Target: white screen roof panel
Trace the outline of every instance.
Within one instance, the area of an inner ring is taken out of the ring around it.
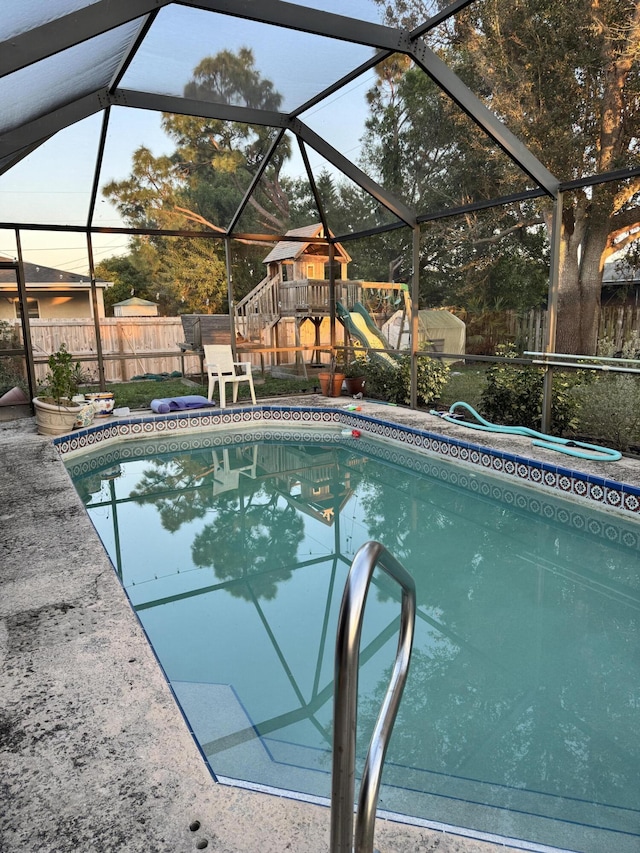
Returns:
[[[0,102],[3,106],[0,121],[0,133],[28,122],[109,84],[125,53],[138,31],[139,23],[133,21],[6,76],[0,79]]]
[[[12,37],[92,5],[99,0],[45,0],[4,0],[0,17],[0,39],[4,40]]]
[[[374,52],[372,48],[265,24],[178,6],[172,6],[162,9],[120,84],[125,88],[181,97],[186,85],[192,78],[194,69],[203,58],[213,56],[224,50],[236,53],[242,48],[250,48],[254,57],[254,65],[263,78],[271,81],[276,91],[282,95],[281,111],[289,112],[371,57]],[[213,93],[204,100],[242,106],[247,105],[239,98],[227,100]]]
[[[373,23],[381,23],[383,10],[372,0],[298,0],[294,3],[303,7],[337,14]]]

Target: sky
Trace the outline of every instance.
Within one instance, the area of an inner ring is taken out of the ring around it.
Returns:
[[[189,7],[168,7],[162,11],[121,86],[178,95],[193,71],[194,60],[221,50],[247,46],[253,49],[257,66],[283,96],[283,111],[305,101],[313,94],[370,56],[373,49],[274,28],[254,27],[253,23],[222,16],[213,16]],[[0,178],[0,222],[40,222],[46,224],[86,225],[102,116],[95,115],[61,131]],[[172,152],[173,144],[162,131],[158,112],[113,107],[99,186],[109,181],[130,175],[132,155],[136,148],[145,144],[155,156]],[[376,79],[373,70],[304,115],[303,120],[352,161],[358,162],[367,109],[365,94]],[[22,230],[21,244],[24,260],[83,274],[89,271],[85,235]],[[371,0],[308,0],[304,5],[377,21],[379,11]],[[94,235],[93,242],[95,262],[112,255],[127,253],[126,235]],[[114,227],[124,224],[115,208],[99,194],[93,224]],[[17,251],[13,230],[0,230],[0,255],[15,256]],[[306,175],[297,144],[292,146],[293,156],[285,171],[290,176]],[[176,51],[175,27],[186,22],[189,39]],[[312,167],[317,174],[326,162],[308,148]]]

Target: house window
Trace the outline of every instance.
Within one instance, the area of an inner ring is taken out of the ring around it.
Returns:
[[[315,265],[312,263],[308,264],[307,265],[307,278],[313,278],[314,276]]]
[[[38,300],[33,298],[27,298],[28,319],[40,319],[39,305]],[[22,312],[20,300],[16,298],[15,302],[16,316],[20,320],[22,316]]]

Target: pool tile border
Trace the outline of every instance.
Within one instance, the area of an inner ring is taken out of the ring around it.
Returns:
[[[640,488],[603,477],[532,459],[409,426],[393,423],[380,418],[336,408],[305,406],[258,405],[253,407],[201,410],[160,415],[149,414],[96,422],[91,426],[54,439],[54,445],[64,459],[117,440],[153,437],[262,424],[337,426],[360,430],[365,434],[392,441],[445,458],[454,460],[533,485],[596,504],[602,507],[640,516]]]

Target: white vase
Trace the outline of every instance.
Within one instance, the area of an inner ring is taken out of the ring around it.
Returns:
[[[33,400],[35,410],[36,422],[39,433],[45,435],[60,435],[66,433],[71,432],[74,427],[75,422],[83,406],[74,404],[64,405],[58,405],[54,403],[49,403],[40,398],[36,397]]]

